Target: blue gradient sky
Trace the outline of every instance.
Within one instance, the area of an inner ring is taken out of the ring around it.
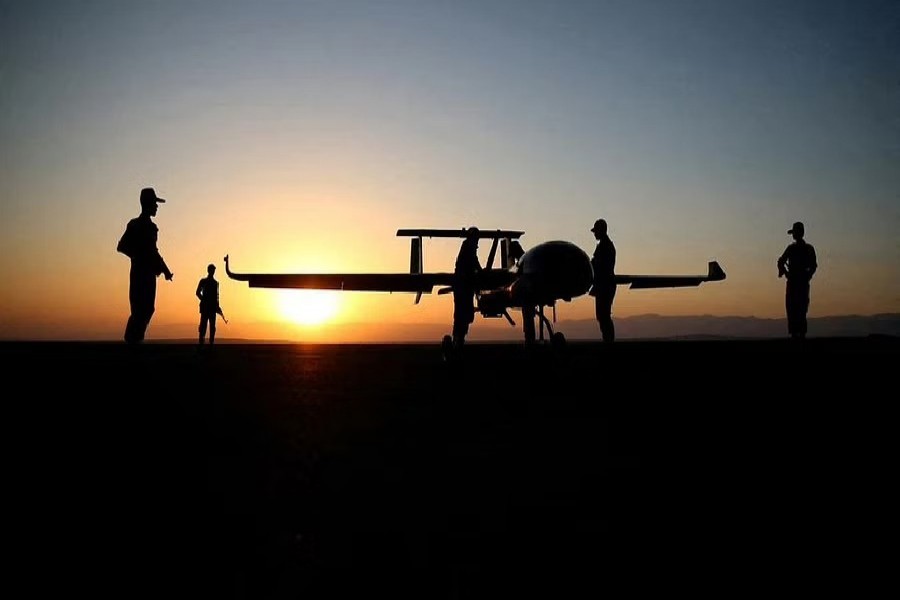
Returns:
[[[0,295],[0,321],[27,337],[30,326],[98,335],[102,324],[127,319],[127,260],[114,249],[127,220],[138,214],[138,189],[150,184],[171,201],[159,208],[160,248],[176,275],[175,283],[161,282],[156,321],[192,323],[196,313],[193,291],[206,266],[229,252],[241,270],[402,271],[408,263],[406,243],[393,237],[397,227],[500,227],[525,229],[524,246],[550,239],[568,239],[592,251],[591,223],[600,216],[607,218],[622,273],[696,273],[718,258],[730,279],[694,290],[624,291],[616,299],[616,313],[783,316],[783,281],[776,278],[775,260],[791,239],[785,232],[799,218],[819,253],[821,269],[813,285],[811,315],[900,311],[900,2],[530,1],[431,2],[421,1],[244,2],[0,2],[0,267],[7,276]],[[413,310],[408,298],[366,296],[343,300],[343,320],[445,320],[450,311],[448,298],[432,298]],[[243,321],[279,319],[273,293],[224,282],[223,293]],[[427,248],[426,268],[448,269],[457,246],[440,241]],[[567,316],[589,317],[593,308],[588,298],[574,301]]]

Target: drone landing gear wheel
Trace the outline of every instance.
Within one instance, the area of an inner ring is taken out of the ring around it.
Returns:
[[[551,336],[550,341],[551,345],[554,349],[559,350],[564,349],[566,345],[566,340],[564,335],[560,332],[554,332]]]

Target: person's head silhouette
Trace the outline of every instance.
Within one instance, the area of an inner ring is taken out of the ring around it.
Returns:
[[[804,223],[798,221],[794,223],[791,229],[786,232],[792,235],[795,240],[799,240],[803,238],[805,233]]]
[[[153,187],[146,187],[141,190],[140,197],[140,202],[143,212],[152,216],[156,216],[158,209],[158,203],[165,203],[166,200],[157,196]]]
[[[208,274],[211,278],[213,276],[216,270],[216,268],[214,264],[209,264],[207,268]]]
[[[594,234],[596,239],[599,239],[607,234],[607,222],[602,218],[596,220],[591,230]]]

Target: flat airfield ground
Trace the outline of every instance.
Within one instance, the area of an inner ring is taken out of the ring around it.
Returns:
[[[601,594],[690,594],[852,592],[879,590],[894,540],[887,533],[895,475],[893,406],[897,396],[897,339],[870,338],[760,341],[707,341],[571,343],[563,353],[511,344],[470,344],[462,361],[445,364],[436,345],[279,345],[223,344],[200,354],[192,344],[151,343],[134,349],[119,343],[0,343],[10,457],[5,491],[12,557],[6,566],[33,596],[245,598],[597,596]]]

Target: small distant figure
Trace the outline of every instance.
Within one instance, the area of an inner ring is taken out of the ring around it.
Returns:
[[[199,345],[203,347],[208,325],[209,329],[209,342],[210,346],[214,345],[216,330],[216,316],[220,314],[227,325],[219,303],[219,283],[214,277],[216,269],[215,264],[209,264],[207,268],[208,276],[200,279],[195,293],[200,301],[199,310],[200,314],[199,333]]]
[[[807,315],[809,304],[810,282],[817,269],[817,261],[814,247],[804,241],[805,230],[803,222],[795,222],[792,227],[787,233],[792,235],[795,241],[789,244],[777,262],[779,278],[786,277],[786,296],[785,300],[789,335],[794,339],[804,339],[807,332]]]
[[[117,244],[117,251],[128,256],[131,260],[129,295],[131,313],[126,326],[124,338],[128,344],[138,344],[144,340],[147,327],[155,311],[156,279],[162,273],[167,281],[173,280],[173,275],[157,249],[158,227],[151,219],[158,213],[158,204],[167,201],[157,196],[152,187],[142,188],[140,195],[141,212],[139,216],[129,221],[125,231]]]
[[[476,290],[476,277],[482,270],[477,254],[479,239],[479,231],[477,227],[471,227],[466,230],[466,237],[462,243],[456,259],[455,270],[456,279],[453,288],[454,308],[452,341],[454,349],[460,350],[463,346],[470,324],[474,321],[475,309],[473,301]]]
[[[614,276],[616,257],[616,249],[607,232],[608,228],[607,223],[603,218],[596,220],[591,230],[598,241],[591,262],[593,273],[593,285],[589,294],[595,297],[595,310],[602,337],[604,343],[613,343],[615,338],[615,330],[611,315],[612,307],[617,287]]]

